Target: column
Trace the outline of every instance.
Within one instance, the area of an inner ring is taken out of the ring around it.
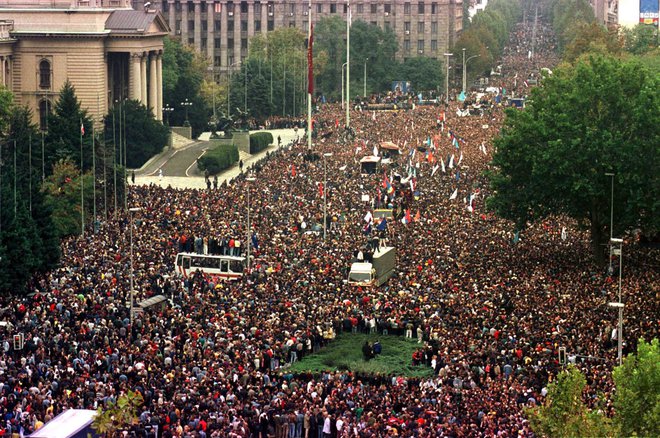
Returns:
[[[241,15],[240,2],[234,2],[234,17],[233,15],[234,23],[234,30],[233,34],[234,38],[234,62],[237,63],[241,60]]]
[[[215,56],[215,33],[214,22],[215,18],[214,11],[215,7],[214,0],[207,0],[207,56],[211,61],[214,66]]]
[[[227,43],[227,17],[226,2],[221,3],[221,30],[220,34],[221,42],[221,64],[224,68],[228,66],[228,59],[227,54],[228,50]]]
[[[156,60],[157,54],[153,51],[149,53],[149,86],[148,107],[156,116],[157,110],[157,73],[158,73],[157,69]]]
[[[267,33],[268,21],[268,5],[266,1],[262,1],[261,6],[261,33],[265,35]]]
[[[170,33],[171,35],[175,35],[176,31],[176,7],[175,0],[168,0],[168,17],[170,29]]]
[[[188,44],[189,39],[188,30],[188,0],[181,0],[181,40],[184,44]]]
[[[157,74],[157,100],[156,119],[162,121],[162,111],[163,105],[162,98],[163,100],[162,83],[162,51],[159,51],[156,58]]]
[[[142,52],[132,52],[131,55],[130,82],[130,91],[129,95],[130,99],[136,100],[140,100],[142,95],[141,88],[141,62]]]
[[[6,61],[4,56],[0,57],[0,63],[2,67],[1,77],[2,83],[2,85],[6,87],[7,83],[6,82]]]
[[[147,100],[148,96],[147,79],[147,54],[143,53],[141,60],[141,103],[148,107],[148,102]]]
[[[254,34],[254,1],[250,0],[248,3],[247,29],[247,35],[248,41]]]
[[[194,3],[194,46],[198,53],[201,49],[201,5],[200,0],[195,0]]]

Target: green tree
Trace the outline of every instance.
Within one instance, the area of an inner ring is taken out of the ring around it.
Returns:
[[[118,119],[120,111],[125,114],[126,125],[125,132],[127,145],[126,158],[128,168],[139,168],[148,160],[153,156],[161,152],[163,147],[167,145],[169,128],[165,126],[154,118],[153,113],[137,100],[127,100],[120,106],[113,107],[105,118],[105,128],[106,132],[112,132],[113,116],[115,120],[115,125]]]
[[[183,126],[186,119],[186,112],[194,137],[195,137],[208,128],[208,124],[212,110],[211,104],[202,97],[201,89],[209,68],[209,62],[191,47],[183,44],[177,39],[166,37],[164,41],[163,70],[163,104],[175,109],[169,116],[170,126]],[[193,105],[186,107],[181,104],[187,100]]]
[[[8,268],[11,275],[0,287],[3,292],[16,293],[25,293],[26,283],[33,273],[41,264],[42,243],[37,229],[24,199],[18,199],[16,203],[16,214],[11,209],[11,218],[7,227],[2,229],[2,245],[7,250],[5,255],[6,261],[3,257],[3,265]]]
[[[593,254],[598,262],[604,262],[603,245],[607,240],[610,217],[610,181],[605,172],[616,173],[614,221],[613,235],[619,235],[636,227],[652,235],[660,229],[660,183],[658,174],[660,151],[660,77],[651,74],[638,63],[592,55],[577,62],[575,66],[563,66],[543,80],[543,86],[535,88],[525,111],[508,111],[502,132],[495,142],[497,152],[493,159],[495,169],[490,178],[494,194],[487,202],[500,216],[515,221],[518,229],[523,229],[528,221],[535,221],[554,214],[566,214],[590,229]]]
[[[585,376],[577,369],[572,366],[558,374],[555,382],[549,384],[545,403],[541,406],[526,410],[533,431],[540,436],[549,437],[607,437],[612,435],[608,419],[602,414],[597,411],[593,411],[588,408],[582,399],[582,394],[586,384]]]
[[[608,29],[595,21],[590,23],[582,22],[575,25],[575,35],[572,41],[565,48],[563,59],[568,62],[574,62],[582,55],[586,53],[599,53],[605,55],[611,55],[615,56],[621,54],[622,44],[616,31]]]
[[[127,393],[120,395],[115,403],[111,401],[102,406],[97,409],[97,414],[92,422],[92,426],[98,433],[108,437],[114,437],[117,433],[138,423],[138,409],[145,403],[142,394],[138,392],[129,391]]]
[[[623,28],[624,47],[627,52],[637,55],[641,55],[658,48],[659,44],[659,35],[657,27],[653,25],[639,24],[631,29]]]
[[[437,59],[426,57],[415,57],[407,60],[400,64],[397,70],[399,78],[402,80],[410,81],[414,90],[418,92],[421,91],[434,90],[444,83],[444,71],[441,62]]]
[[[91,135],[92,129],[92,122],[86,111],[82,109],[73,85],[68,80],[60,91],[58,99],[52,111],[48,117],[48,123],[49,129],[46,137],[45,154],[50,159],[45,171],[49,173],[53,164],[59,159],[68,158],[81,165],[81,121],[84,128],[85,134],[82,138],[83,170],[92,168],[92,139]]]
[[[621,366],[615,368],[613,375],[616,388],[614,395],[614,405],[616,413],[614,421],[619,428],[620,436],[660,436],[660,346],[657,338],[648,344],[644,339],[640,339],[637,346],[637,354],[626,356]]]
[[[316,90],[320,93],[324,94],[329,97],[340,97],[342,65],[346,58],[346,44],[345,40],[346,28],[346,23],[340,16],[334,15],[329,17],[324,17],[319,20],[314,30],[314,51],[318,54],[322,56],[327,60],[325,68],[316,68]]]
[[[552,20],[553,28],[558,39],[560,51],[569,45],[578,34],[581,26],[585,24],[589,24],[595,21],[594,11],[587,0],[555,0],[552,9]]]
[[[62,160],[53,165],[53,173],[47,177],[43,185],[46,204],[52,209],[52,220],[58,236],[63,237],[80,233],[81,229],[81,177],[79,168],[69,160]],[[84,178],[84,196],[85,218],[89,218],[93,199],[93,181],[90,173],[85,173]]]

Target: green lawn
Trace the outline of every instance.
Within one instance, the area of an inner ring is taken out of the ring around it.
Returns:
[[[293,373],[308,371],[316,372],[342,370],[347,369],[353,372],[402,375],[413,377],[428,377],[433,375],[432,369],[426,366],[412,367],[412,353],[422,346],[417,341],[397,336],[391,336],[356,334],[344,334],[339,336],[332,342],[318,352],[306,357],[301,361],[296,362],[290,369]],[[364,341],[368,340],[373,343],[377,338],[383,346],[381,354],[368,362],[363,359],[362,348]]]

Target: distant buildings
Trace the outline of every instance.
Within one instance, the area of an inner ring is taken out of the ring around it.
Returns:
[[[263,33],[282,27],[295,27],[307,32],[310,14],[308,0],[153,0],[150,7],[160,10],[168,22],[172,34],[208,57],[219,71],[227,70],[247,56],[249,39],[256,34]],[[350,0],[352,19],[365,21],[383,28],[391,28],[397,35],[399,46],[397,56],[401,59],[419,56],[438,58],[454,44],[462,29],[462,0]],[[311,18],[314,23],[323,17],[337,15],[346,20],[349,6],[345,0],[312,0]],[[142,1],[133,1],[134,8],[141,8]]]

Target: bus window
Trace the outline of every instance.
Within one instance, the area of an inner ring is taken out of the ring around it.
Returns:
[[[229,262],[226,260],[221,260],[221,272],[228,272],[228,266]]]
[[[230,268],[231,272],[240,273],[244,272],[243,271],[243,262],[241,261],[236,260],[232,260],[230,264]]]
[[[184,269],[190,269],[191,264],[190,261],[190,257],[183,257],[183,261],[182,265]]]
[[[182,264],[182,260],[183,256],[179,254],[177,257],[176,264],[176,266],[181,266]]]

